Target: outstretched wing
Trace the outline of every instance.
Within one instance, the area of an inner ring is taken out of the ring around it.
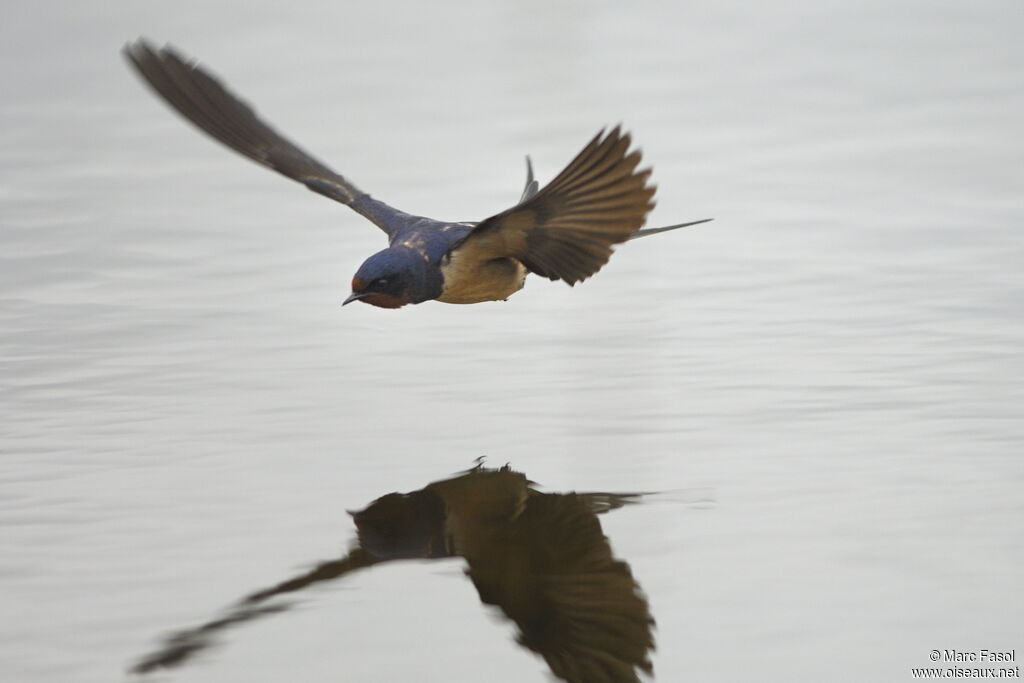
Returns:
[[[635,171],[642,155],[636,150],[628,152],[632,140],[617,127],[607,134],[602,130],[554,180],[531,196],[528,185],[522,203],[479,223],[457,248],[472,250],[476,259],[512,257],[522,262],[530,271],[554,280],[560,279],[572,285],[593,275],[608,261],[614,245],[625,241],[642,226],[654,204],[655,187],[646,185],[651,170]]]
[[[204,132],[239,153],[258,163],[306,185],[311,190],[348,206],[366,195],[345,178],[280,134],[260,119],[251,107],[233,94],[217,79],[193,61],[185,59],[169,46],[156,49],[143,39],[125,45],[123,52],[128,61],[157,93],[181,114]],[[364,215],[384,230],[390,232],[379,206],[371,207],[360,204],[351,207]]]

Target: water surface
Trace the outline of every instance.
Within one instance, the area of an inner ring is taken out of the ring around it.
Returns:
[[[670,496],[602,518],[616,556],[627,558],[657,620],[654,666],[658,680],[906,680],[932,649],[1021,649],[1024,451],[1024,135],[1024,17],[1014,3],[796,3],[783,8],[709,3],[634,8],[607,3],[251,4],[243,15],[226,3],[48,3],[12,11],[0,30],[0,479],[0,568],[8,617],[0,627],[0,674],[21,683],[116,680],[166,632],[203,621],[247,590],[305,570],[304,561],[340,554],[352,534],[347,514],[389,490],[408,491],[468,468],[477,457],[512,465],[552,491],[708,491],[711,503]],[[405,210],[446,219],[483,219],[519,198],[527,152],[544,183],[602,126],[623,122],[642,147],[660,188],[652,225],[713,216],[715,223],[624,245],[597,277],[574,288],[537,279],[508,302],[466,307],[429,303],[396,311],[339,305],[362,258],[384,246],[381,234],[360,217],[229,153],[179,121],[128,72],[116,50],[140,34],[175,44],[209,64],[277,126],[377,196]],[[307,593],[300,608],[237,628],[218,649],[167,676],[175,681],[544,680],[545,663],[512,643],[513,628],[480,605],[456,561],[395,563]]]

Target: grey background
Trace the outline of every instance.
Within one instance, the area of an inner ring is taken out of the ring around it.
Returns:
[[[10,4],[0,25],[0,567],[5,618],[0,621],[0,678],[24,683],[114,680],[164,632],[203,621],[238,596],[340,552],[352,533],[346,513],[389,491],[416,489],[487,456],[493,466],[508,462],[551,490],[661,490],[669,494],[603,518],[616,553],[631,562],[659,622],[655,671],[663,681],[907,680],[933,648],[1022,650],[1024,371],[1024,136],[1024,17],[1019,2],[928,2],[663,3],[552,2],[313,3],[121,2]],[[660,189],[651,225],[714,216],[715,223],[622,246],[600,275],[573,289],[534,278],[510,302],[462,307],[431,303],[395,311],[339,305],[362,258],[384,246],[381,234],[354,214],[243,160],[197,134],[150,95],[124,66],[117,49],[138,34],[173,43],[208,64],[275,125],[377,196],[405,210],[445,219],[479,219],[507,207],[520,196],[526,152],[545,182],[602,126],[621,122],[633,132]],[[480,605],[458,562],[385,566],[307,595],[300,608],[232,632],[222,650],[165,678],[176,681],[545,681],[544,663],[511,643],[512,629]]]

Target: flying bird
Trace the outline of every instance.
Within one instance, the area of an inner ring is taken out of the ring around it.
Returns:
[[[305,185],[308,189],[348,206],[385,231],[390,246],[366,259],[352,279],[352,293],[343,303],[359,301],[386,309],[433,300],[457,304],[504,300],[522,288],[528,272],[572,285],[593,276],[609,260],[613,246],[633,238],[702,223],[708,219],[657,228],[641,229],[654,202],[655,187],[647,183],[651,170],[636,170],[642,158],[639,150],[630,151],[631,138],[618,127],[600,131],[552,182],[540,189],[527,157],[527,182],[519,204],[479,222],[446,222],[405,213],[369,195],[262,121],[252,109],[199,64],[180,55],[171,45],[156,49],[143,38],[123,48],[124,56],[156,93],[201,130],[242,155]]]

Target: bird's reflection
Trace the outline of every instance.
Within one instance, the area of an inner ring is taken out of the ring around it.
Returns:
[[[480,465],[470,470],[406,494],[391,493],[374,500],[366,509],[352,513],[357,530],[357,540],[345,556],[320,563],[309,571],[244,597],[222,615],[199,626],[169,635],[158,650],[140,660],[132,669],[136,674],[181,665],[212,644],[219,633],[237,624],[285,610],[289,605],[269,602],[275,597],[302,590],[316,583],[338,579],[356,570],[399,559],[462,557],[469,563],[466,571],[484,603],[496,606],[518,626],[517,642],[542,656],[557,678],[588,683],[639,681],[638,672],[653,673],[649,653],[654,649],[653,620],[648,604],[626,562],[615,559],[596,515],[640,500],[642,493],[540,493],[525,476],[506,467],[491,470]]]

